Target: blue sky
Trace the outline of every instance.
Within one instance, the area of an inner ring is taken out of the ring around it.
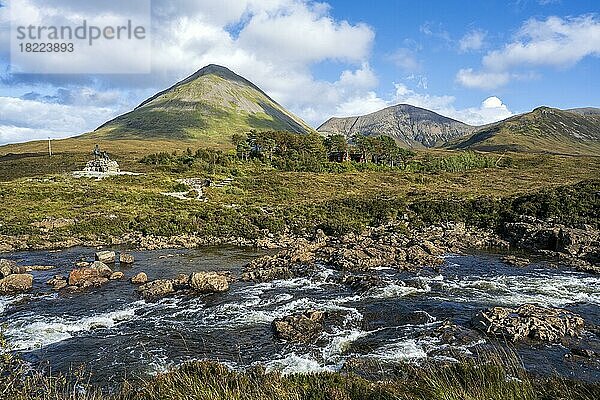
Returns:
[[[484,124],[544,105],[564,108],[600,105],[600,19],[598,2],[589,0],[426,1],[374,0],[370,2],[334,0],[319,2],[298,0],[152,0],[152,73],[127,75],[56,74],[50,75],[19,75],[10,73],[10,14],[5,7],[0,8],[0,144],[50,137],[65,137],[92,130],[106,120],[131,109],[146,98],[209,63],[222,64],[253,81],[279,102],[316,127],[330,117],[364,114],[396,103],[410,103],[473,124]],[[39,10],[39,21],[46,24],[57,15],[74,23],[83,15],[93,16],[107,1],[53,1],[54,13],[46,6],[51,0],[13,0]],[[110,57],[123,63],[139,61],[134,53],[116,51]],[[127,10],[110,10],[125,19],[131,18]],[[9,5],[10,0],[0,0],[0,4]]]
[[[600,105],[600,80],[597,76],[600,69],[600,62],[597,43],[595,56],[588,57],[572,66],[545,66],[535,67],[523,66],[523,74],[531,74],[531,79],[513,80],[506,85],[491,89],[480,89],[466,88],[455,81],[456,72],[462,68],[480,68],[482,58],[487,52],[499,49],[509,43],[526,21],[531,19],[544,20],[553,16],[564,18],[598,14],[600,10],[600,3],[596,1],[561,0],[479,1],[380,1],[366,7],[363,2],[329,1],[334,17],[354,22],[365,21],[374,27],[377,35],[374,46],[371,64],[380,77],[382,87],[378,90],[385,90],[386,83],[404,81],[405,72],[390,63],[386,56],[402,46],[411,50],[419,65],[417,73],[427,78],[429,92],[436,95],[450,94],[456,97],[456,107],[469,107],[480,102],[482,96],[497,95],[515,111],[523,112],[543,104],[562,108]],[[478,31],[485,34],[481,47],[467,51],[460,51],[460,40],[471,31]],[[588,40],[600,40],[597,36]]]

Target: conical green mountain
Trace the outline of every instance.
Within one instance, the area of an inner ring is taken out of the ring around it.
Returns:
[[[95,131],[84,136],[101,139],[192,139],[204,137],[227,138],[236,133],[243,133],[252,130],[281,130],[299,133],[306,133],[314,131],[303,121],[277,103],[253,83],[224,67],[216,65],[208,65],[187,78],[148,99],[132,111],[107,122]]]
[[[502,121],[481,127],[470,137],[462,138],[449,143],[448,147],[458,149],[470,149],[486,151],[508,151],[537,152],[576,155],[600,155],[600,110],[593,108],[563,110],[547,107],[538,107],[531,112],[515,116]]]

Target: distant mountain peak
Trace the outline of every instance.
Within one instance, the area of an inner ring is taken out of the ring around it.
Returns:
[[[469,125],[426,109],[407,104],[397,104],[363,116],[345,117],[332,117],[316,130],[325,135],[340,134],[350,137],[356,134],[362,134],[370,136],[389,136],[405,147],[433,147],[448,141],[471,133],[475,128]]]

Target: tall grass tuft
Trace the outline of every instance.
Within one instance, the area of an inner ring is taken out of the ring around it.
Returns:
[[[0,357],[0,400],[393,400],[595,400],[600,398],[600,385],[555,378],[537,379],[527,373],[514,353],[500,351],[482,354],[474,358],[468,358],[452,364],[428,363],[421,365],[403,365],[388,372],[380,365],[376,365],[378,373],[368,378],[353,372],[300,374],[284,375],[277,372],[266,372],[263,367],[255,367],[243,372],[232,370],[222,364],[207,361],[187,363],[172,371],[144,380],[124,382],[121,387],[107,393],[95,388],[88,379],[90,375],[79,371],[66,375],[54,375],[30,370],[25,363],[9,351],[3,351]]]

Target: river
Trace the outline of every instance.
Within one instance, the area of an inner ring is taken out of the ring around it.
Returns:
[[[48,363],[54,371],[66,372],[83,364],[92,374],[92,380],[106,386],[119,382],[125,377],[143,377],[167,370],[185,361],[207,359],[222,362],[234,368],[244,368],[259,363],[284,373],[340,370],[348,359],[367,359],[382,363],[417,362],[430,358],[448,359],[457,354],[468,354],[483,344],[502,345],[482,336],[458,343],[446,343],[433,333],[446,321],[467,327],[470,318],[480,309],[492,306],[517,306],[526,302],[565,308],[583,316],[588,324],[600,325],[600,277],[556,268],[539,261],[525,268],[509,267],[494,254],[448,255],[440,271],[424,269],[418,274],[386,269],[374,271],[385,284],[365,290],[358,290],[336,282],[340,272],[322,267],[311,277],[263,283],[234,282],[227,293],[192,297],[180,295],[153,302],[140,300],[128,278],[143,270],[151,279],[174,278],[177,274],[208,270],[230,271],[239,276],[243,264],[264,253],[235,247],[133,252],[137,261],[130,267],[118,268],[127,278],[79,293],[54,293],[43,283],[57,274],[67,275],[77,261],[93,257],[94,249],[74,248],[56,252],[36,251],[0,255],[24,265],[55,265],[53,270],[34,273],[34,289],[26,295],[0,297],[0,322],[11,347],[32,364]],[[522,344],[514,347],[527,369],[542,374],[552,373],[600,382],[600,363],[585,363],[564,357],[570,350],[560,344]],[[274,338],[271,328],[272,319],[307,309],[321,309],[330,312],[331,321],[315,345],[286,344]],[[585,331],[575,344],[600,351],[600,337]]]

